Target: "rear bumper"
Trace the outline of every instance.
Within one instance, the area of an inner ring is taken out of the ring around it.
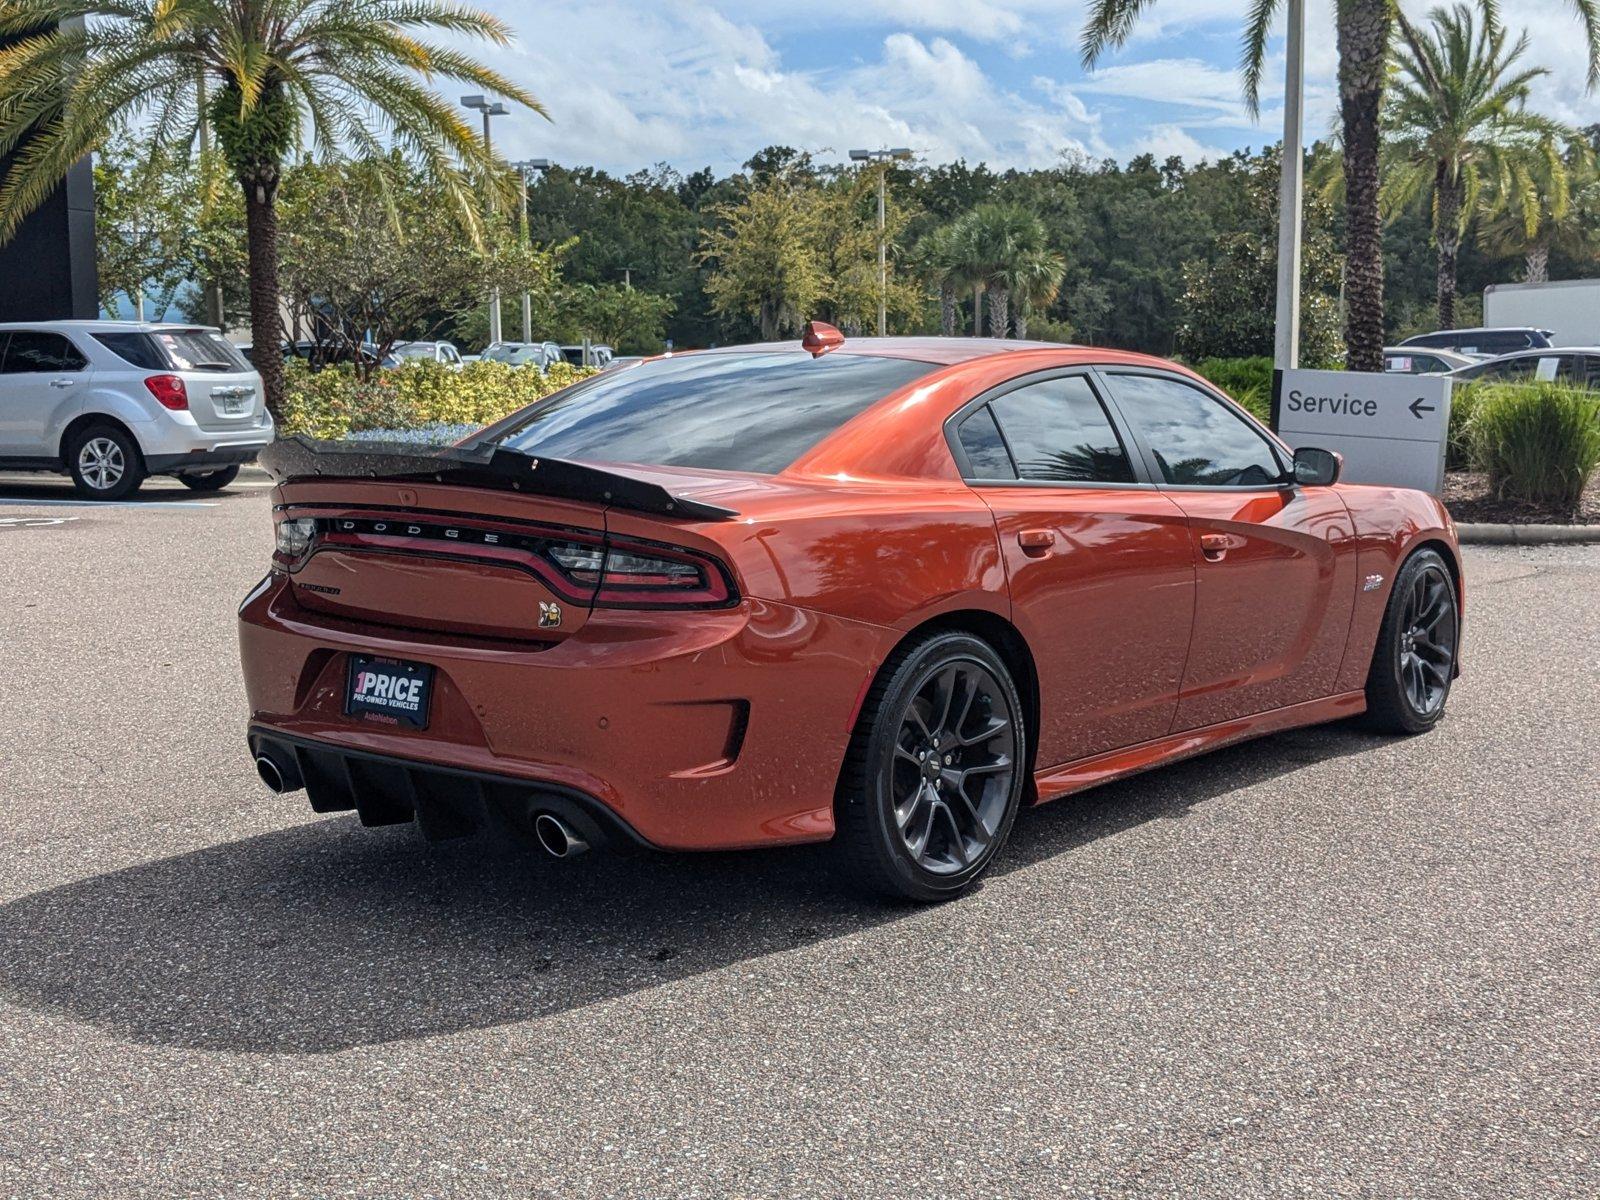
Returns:
[[[262,441],[258,444],[200,448],[184,453],[173,453],[144,456],[147,469],[152,474],[195,471],[207,471],[253,462],[270,441]]]
[[[489,779],[494,788],[545,789],[598,809],[626,835],[665,849],[720,849],[827,839],[833,832],[832,803],[857,698],[896,637],[894,631],[753,599],[729,610],[656,613],[599,610],[573,635],[552,644],[497,641],[364,624],[302,609],[282,576],[272,575],[258,586],[240,609],[240,640],[253,744],[276,738],[338,762],[373,759],[412,771],[431,769]],[[342,709],[349,653],[374,653],[430,664],[437,668],[428,729],[419,731],[347,717]],[[401,810],[414,782],[356,768],[357,791],[398,795]],[[456,788],[450,802],[479,812],[479,800]],[[330,785],[326,794],[357,802]],[[426,782],[421,813],[431,803]]]
[[[617,815],[590,796],[550,784],[346,749],[336,746],[252,728],[248,740],[252,756],[268,755],[276,764],[292,764],[297,780],[303,783],[314,812],[356,811],[365,826],[415,822],[428,840],[439,841],[490,831],[527,835],[534,813],[553,812],[573,827],[588,844],[596,846],[620,843],[648,848],[650,844]]]

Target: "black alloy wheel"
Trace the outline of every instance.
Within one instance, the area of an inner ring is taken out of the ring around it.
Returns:
[[[987,868],[1008,835],[1021,799],[1026,739],[1018,693],[1003,662],[989,645],[965,633],[938,634],[903,652],[883,670],[868,697],[844,773],[839,806],[840,842],[853,874],[870,889],[897,897],[926,901],[950,898],[969,888]]]
[[[1433,550],[1422,550],[1405,562],[1390,596],[1367,684],[1369,723],[1387,732],[1419,733],[1433,727],[1442,716],[1456,670],[1459,635],[1459,612],[1455,581],[1442,557]]]

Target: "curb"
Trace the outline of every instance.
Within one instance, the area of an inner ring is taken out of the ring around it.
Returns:
[[[1587,543],[1600,544],[1600,524],[1579,525],[1458,523],[1455,528],[1461,544],[1500,545],[1583,544]]]

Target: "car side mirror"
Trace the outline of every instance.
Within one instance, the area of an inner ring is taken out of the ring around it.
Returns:
[[[1342,456],[1336,452],[1318,448],[1307,448],[1296,449],[1293,462],[1294,482],[1300,486],[1328,486],[1337,482],[1342,470]]]

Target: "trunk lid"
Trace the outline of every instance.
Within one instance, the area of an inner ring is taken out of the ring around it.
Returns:
[[[251,428],[264,423],[264,390],[259,376],[236,348],[215,331],[202,328],[160,327],[151,334],[168,366],[182,377],[189,400],[189,410],[198,427],[211,433]]]
[[[260,464],[282,481],[279,519],[309,522],[310,547],[287,567],[296,598],[304,608],[363,622],[471,636],[554,643],[583,628],[603,586],[634,587],[602,569],[610,532],[608,514],[616,508],[669,517],[720,521],[736,515],[732,510],[676,494],[644,474],[532,457],[503,449],[429,448],[376,442],[320,443],[297,437],[277,442],[261,455]],[[689,551],[645,548],[662,572],[687,572],[709,606],[735,600],[725,569]],[[651,596],[673,595],[672,578],[648,575],[641,582],[667,588],[628,598],[648,608]]]

